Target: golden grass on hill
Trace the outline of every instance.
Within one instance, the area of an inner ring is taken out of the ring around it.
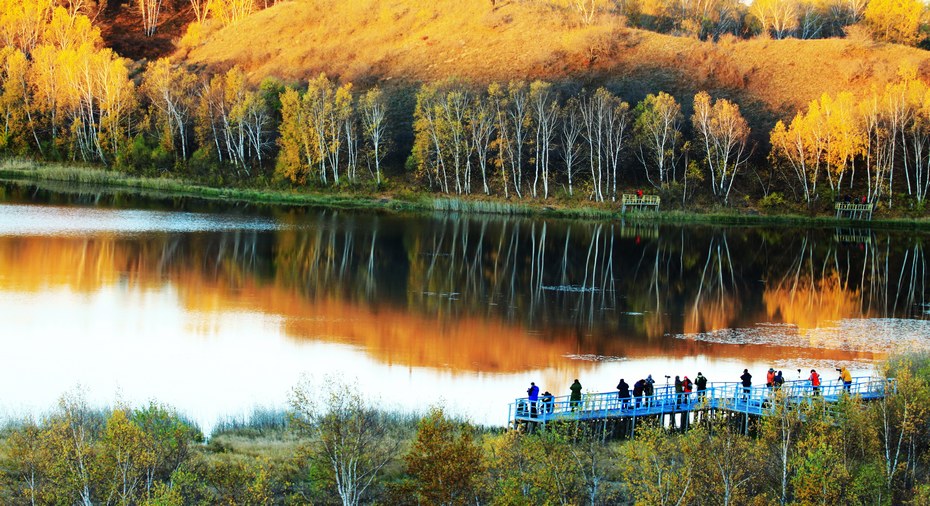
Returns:
[[[647,93],[663,90],[674,94],[689,109],[693,94],[702,89],[737,100],[758,134],[825,92],[848,90],[860,95],[895,78],[902,63],[916,67],[926,76],[930,70],[927,51],[858,39],[798,40],[726,40],[714,43],[626,28],[622,16],[603,12],[589,25],[583,25],[574,9],[547,2],[507,2],[493,7],[488,0],[346,0],[296,0],[280,3],[216,33],[182,56],[189,64],[220,70],[239,64],[255,83],[267,75],[300,82],[321,72],[360,85],[394,83],[402,88],[421,82],[454,78],[479,84],[516,79],[544,79],[587,86],[606,84],[621,92],[628,101],[638,101]]]

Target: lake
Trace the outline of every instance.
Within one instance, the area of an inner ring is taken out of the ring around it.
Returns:
[[[7,417],[46,413],[63,393],[81,389],[92,403],[138,405],[153,399],[174,406],[209,430],[219,419],[246,415],[256,407],[284,409],[290,389],[303,379],[321,387],[331,376],[357,382],[361,391],[384,409],[420,413],[435,405],[480,424],[506,425],[507,404],[525,393],[531,381],[556,395],[565,395],[575,377],[590,391],[612,391],[621,377],[630,383],[651,373],[660,385],[667,376],[704,374],[711,381],[735,381],[747,366],[761,383],[769,366],[781,369],[790,380],[816,367],[828,380],[842,364],[867,375],[891,352],[930,349],[924,233],[834,228],[669,226],[493,216],[409,215],[235,205],[184,198],[136,197],[105,190],[0,182],[0,312],[3,365],[0,369],[0,412]]]

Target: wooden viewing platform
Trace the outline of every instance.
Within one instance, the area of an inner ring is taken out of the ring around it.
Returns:
[[[662,420],[667,414],[674,421],[675,415],[682,414],[682,425],[686,425],[691,413],[714,410],[746,415],[746,421],[750,416],[763,417],[775,412],[773,400],[775,389],[764,386],[743,387],[739,382],[711,382],[703,393],[677,394],[672,385],[655,386],[655,394],[650,397],[643,396],[620,400],[617,391],[585,394],[580,401],[572,402],[569,396],[553,397],[551,401],[545,402],[542,397],[533,405],[526,397],[517,399],[509,405],[509,420],[513,427],[534,424],[544,425],[552,421],[629,419],[635,428],[636,418],[650,418]],[[819,403],[823,410],[831,410],[847,392],[842,382],[836,380],[824,382],[816,393],[809,381],[786,381],[778,390],[785,394],[784,401],[791,405]],[[896,390],[896,380],[870,377],[855,377],[847,393],[865,400],[879,399]]]
[[[655,195],[648,195],[638,196],[634,194],[623,194],[621,201],[622,206],[621,209],[621,213],[626,213],[627,207],[636,208],[654,208],[652,209],[658,212],[661,200],[659,196]]]
[[[836,218],[844,218],[860,220],[871,220],[874,208],[874,205],[870,203],[864,204],[842,203],[835,203]]]

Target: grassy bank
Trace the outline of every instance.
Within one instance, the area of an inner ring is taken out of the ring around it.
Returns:
[[[439,197],[433,194],[387,191],[372,195],[362,191],[328,192],[231,187],[219,188],[175,178],[138,177],[93,167],[56,164],[41,164],[29,161],[7,160],[0,167],[0,178],[28,182],[56,182],[122,190],[142,195],[169,197],[189,197],[208,200],[257,204],[363,210],[383,210],[395,212],[433,212],[551,217],[572,219],[605,220],[625,219],[636,223],[751,226],[755,225],[832,227],[852,225],[891,229],[930,229],[930,219],[905,217],[880,218],[869,222],[835,218],[827,215],[768,214],[736,209],[674,210],[658,212],[637,212],[621,215],[616,203],[595,204],[538,202],[531,201],[515,203],[498,199]],[[74,191],[73,187],[63,188],[61,192]]]

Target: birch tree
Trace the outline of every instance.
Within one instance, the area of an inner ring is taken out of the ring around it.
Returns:
[[[635,114],[634,134],[636,145],[635,154],[643,166],[647,180],[657,189],[677,180],[675,168],[677,152],[681,138],[681,108],[673,96],[661,91],[658,95],[649,95],[637,106]]]
[[[524,81],[511,81],[508,86],[508,107],[506,115],[512,137],[511,142],[506,143],[509,164],[515,192],[518,198],[522,198],[524,149],[530,120],[530,108],[528,87]]]
[[[178,156],[180,160],[187,160],[192,126],[193,113],[196,107],[197,79],[193,74],[182,68],[174,68],[167,58],[161,58],[147,68],[143,78],[142,91],[154,108],[153,114],[159,126],[163,130],[162,145]]]
[[[491,194],[488,182],[488,166],[491,144],[495,131],[495,117],[492,105],[487,100],[477,96],[472,105],[472,109],[469,118],[470,137],[472,145],[472,151],[476,155],[479,170],[481,174],[483,191],[487,195]]]
[[[142,20],[144,34],[150,37],[154,35],[158,27],[159,17],[162,0],[137,0]]]
[[[360,108],[363,128],[369,148],[366,159],[370,168],[373,164],[376,183],[380,186],[382,182],[381,169],[381,162],[386,155],[387,126],[386,115],[387,107],[381,90],[376,87],[368,91],[360,100]]]
[[[783,39],[789,37],[797,29],[798,23],[798,19],[797,0],[754,0],[750,6],[750,12],[759,22],[763,32],[769,33],[773,37],[777,39]]]
[[[750,130],[737,105],[722,98],[713,103],[707,92],[699,92],[694,99],[694,112],[692,116],[692,125],[704,152],[705,163],[711,176],[711,192],[726,205],[735,179],[741,167],[747,162],[748,156],[746,146]]]
[[[540,177],[542,175],[543,191],[543,197],[548,198],[549,190],[550,155],[552,142],[555,136],[559,112],[557,103],[550,83],[536,81],[530,84],[529,98],[535,130],[535,137],[534,176],[532,188],[532,198],[538,198],[537,188]]]
[[[573,177],[576,171],[575,167],[580,157],[581,146],[579,142],[583,127],[583,121],[581,111],[581,107],[577,99],[573,97],[569,99],[561,110],[561,132],[560,130],[561,148],[560,152],[564,162],[569,196],[573,196]]]
[[[386,465],[398,456],[399,442],[390,436],[381,414],[365,400],[357,385],[341,383],[333,378],[328,378],[322,397],[309,379],[305,379],[292,390],[290,397],[294,425],[298,431],[310,434],[314,437],[310,454],[330,473],[332,486],[344,506],[354,506],[368,501],[370,492]]]

